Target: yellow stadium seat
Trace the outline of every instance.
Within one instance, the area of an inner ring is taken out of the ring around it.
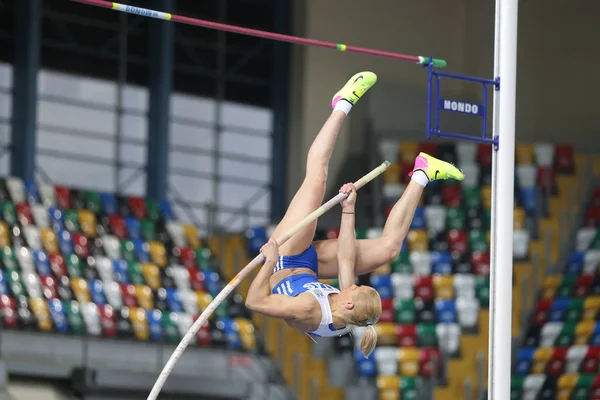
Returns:
[[[155,265],[150,263],[142,263],[142,271],[145,281],[152,290],[158,290],[162,285],[160,272],[159,268]]]
[[[141,340],[149,340],[149,328],[147,323],[146,314],[145,310],[141,308],[131,308],[129,314],[133,329],[136,339]]]
[[[492,194],[491,190],[492,190],[490,185],[486,185],[481,187],[481,196],[482,202],[484,209],[491,209],[491,204]]]
[[[417,155],[418,149],[418,143],[414,142],[401,142],[399,146],[400,160],[404,163],[413,163]]]
[[[55,233],[52,228],[41,228],[40,233],[42,241],[43,246],[46,252],[50,255],[60,254],[57,238]]]
[[[11,246],[10,235],[10,230],[8,226],[5,222],[1,221],[0,222],[0,246],[4,247],[6,246],[10,247]]]
[[[80,304],[87,303],[91,302],[91,298],[87,281],[82,278],[71,278],[70,281],[73,292],[77,300]]]
[[[517,207],[514,211],[514,230],[522,230],[526,229],[525,224],[525,212],[523,208]]]
[[[377,376],[377,388],[379,392],[379,400],[400,400],[400,378],[397,376]]]
[[[534,148],[533,144],[525,144],[521,143],[516,145],[516,160],[517,164],[522,165],[532,165],[534,162]]]
[[[188,224],[184,224],[183,227],[185,236],[188,243],[188,247],[195,249],[201,247],[201,243],[199,235],[197,229],[194,225]]]
[[[386,171],[384,171],[383,176],[383,183],[386,184],[395,184],[400,183],[400,179],[401,169],[400,165],[396,163],[390,165]]]
[[[531,369],[531,374],[544,374],[549,360],[550,360],[554,352],[554,348],[537,348],[534,354],[533,363]]]
[[[433,281],[435,292],[435,298],[440,299],[446,300],[450,300],[454,298],[454,292],[453,275],[441,275],[437,274],[433,276]]]
[[[557,385],[557,400],[570,400],[572,392],[576,386],[579,380],[579,374],[575,373],[565,373],[559,377]]]
[[[414,347],[405,347],[399,349],[399,370],[401,376],[410,377],[414,377],[419,375],[419,349]]]
[[[562,281],[563,277],[560,275],[555,275],[553,276],[549,276],[545,278],[542,284],[542,298],[549,299],[554,299],[556,292]]]
[[[245,318],[236,318],[235,320],[236,324],[237,322],[239,334],[242,345],[245,350],[251,351],[255,350],[256,346],[256,335],[255,331],[254,326],[251,321]]]
[[[79,218],[82,232],[89,238],[94,237],[97,235],[96,227],[97,229],[97,222],[95,214],[91,211],[86,209],[82,209],[78,211]]]
[[[395,346],[397,344],[396,323],[383,322],[379,323],[373,325],[377,331],[378,339],[378,345],[391,345]]]
[[[145,285],[135,285],[135,294],[137,301],[138,305],[142,308],[146,310],[151,310],[154,308],[152,291],[150,287]]]
[[[600,308],[600,296],[590,296],[585,299],[584,304],[584,309],[583,311],[582,320],[595,320],[597,315]]]
[[[594,321],[586,320],[578,323],[576,327],[574,343],[576,345],[588,345],[590,337],[593,332],[596,322]]]
[[[149,251],[152,262],[161,267],[167,267],[167,253],[163,243],[155,241],[148,242],[149,247]]]
[[[428,234],[426,230],[411,230],[408,234],[408,244],[410,252],[418,252],[427,251],[429,246],[428,239]]]
[[[38,322],[38,326],[40,330],[45,331],[52,331],[52,322],[49,310],[47,304],[45,300],[41,298],[30,298],[29,303],[30,307]]]
[[[200,312],[203,312],[208,306],[213,299],[211,295],[207,292],[203,291],[196,291],[197,301],[198,307]],[[213,312],[209,318],[209,319],[213,319],[214,314]]]

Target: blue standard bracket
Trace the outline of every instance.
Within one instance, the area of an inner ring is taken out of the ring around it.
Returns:
[[[498,136],[491,138],[487,138],[488,86],[492,85],[496,91],[500,89],[500,78],[490,79],[481,78],[438,71],[434,69],[430,58],[430,61],[427,66],[428,70],[428,88],[427,121],[427,139],[430,139],[432,136],[471,141],[480,143],[493,144],[497,151],[499,144]],[[482,84],[483,88],[483,104],[470,103],[451,99],[440,98],[440,82],[442,77],[447,78],[478,83]],[[460,113],[468,115],[477,116],[482,118],[482,131],[481,136],[476,136],[465,134],[446,132],[440,130],[440,111]],[[432,122],[432,103],[435,103],[435,110],[434,119]],[[435,78],[435,98],[433,98],[434,82]]]

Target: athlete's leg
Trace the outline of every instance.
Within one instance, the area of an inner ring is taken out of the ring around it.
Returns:
[[[422,154],[417,157],[411,180],[403,194],[392,210],[387,220],[382,234],[379,238],[362,240],[357,240],[357,254],[355,268],[355,275],[363,275],[396,258],[401,249],[404,240],[408,232],[417,206],[424,189],[429,181],[440,179],[454,179],[461,180],[465,177],[457,168],[450,164]],[[319,258],[319,278],[336,278],[338,273],[337,256],[337,239],[314,242]]]
[[[301,186],[291,202],[284,217],[273,233],[273,237],[276,239],[286,232],[321,205],[325,193],[329,161],[341,126],[347,114],[351,108],[376,81],[376,75],[370,72],[362,72],[352,77],[347,83],[334,97],[332,103],[334,110],[313,142],[308,153],[305,178]],[[278,249],[281,255],[294,255],[306,250],[314,237],[317,221],[314,221],[292,237]]]

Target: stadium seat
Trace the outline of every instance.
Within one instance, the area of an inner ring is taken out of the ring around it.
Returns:
[[[150,255],[151,261],[160,267],[166,267],[168,262],[167,257],[167,252],[162,242],[153,241],[148,243],[148,247]]]
[[[454,323],[445,323],[443,322],[436,325],[436,332],[438,345],[441,351],[448,354],[454,354],[458,352],[460,345],[460,336],[461,332],[459,324]]]
[[[117,337],[116,320],[116,314],[112,306],[107,304],[98,306],[98,313],[101,327],[103,335],[109,337]]]
[[[396,322],[403,324],[410,323],[414,323],[415,319],[415,308],[414,303],[412,299],[412,283],[410,287],[411,291],[411,294],[405,298],[399,296],[395,296],[394,302],[395,312],[395,318]],[[395,289],[395,294],[399,293]]]
[[[490,297],[489,286],[490,282],[488,276],[476,276],[476,294],[477,298],[482,306],[489,306],[489,295]]]
[[[393,376],[398,374],[399,365],[397,360],[398,358],[398,351],[397,347],[383,346],[378,347],[375,355],[375,359],[378,373],[379,375],[388,376]]]
[[[533,358],[533,363],[531,369],[531,373],[536,374],[545,374],[548,363],[550,360],[554,351],[553,347],[549,347],[545,348],[543,347],[535,350]]]
[[[92,336],[100,336],[102,333],[98,309],[98,307],[95,303],[89,302],[84,302],[81,306],[82,314],[86,329],[87,333]]]
[[[467,142],[457,142],[456,147],[457,162],[459,166],[469,163],[475,163],[477,159],[477,145],[473,143]]]
[[[518,165],[534,165],[534,147],[532,144],[524,143],[518,143],[516,147],[516,161]]]
[[[437,233],[442,232],[446,230],[446,214],[447,210],[445,207],[438,205],[432,205],[424,207],[426,225],[429,232]]]
[[[572,146],[568,145],[556,145],[555,150],[554,159],[555,163],[554,165],[558,173],[565,174],[572,174],[575,170],[574,154]]]
[[[517,230],[513,232],[513,252],[515,260],[524,260],[528,258],[529,250],[529,245],[530,235],[529,231],[525,230]]]
[[[460,185],[444,185],[442,189],[442,200],[445,205],[452,208],[457,208],[461,206],[463,202],[463,196],[462,189]]]
[[[187,246],[193,249],[197,248],[201,246],[200,238],[197,230],[196,227],[190,224],[184,224],[183,227],[185,237],[187,242]]]
[[[478,314],[480,306],[478,300],[472,297],[458,297],[456,301],[457,316],[460,326],[466,328],[476,328],[478,321]]]
[[[437,274],[433,276],[433,281],[435,297],[436,299],[445,300],[450,300],[454,298],[454,293],[453,276],[436,275]]]
[[[446,225],[448,230],[461,230],[465,228],[465,216],[466,218],[465,211],[461,208],[448,208],[447,215],[447,220]]]
[[[436,311],[436,318],[438,322],[443,323],[454,323],[457,321],[456,308],[456,304],[454,300],[442,300],[436,299],[435,303]]]
[[[410,230],[407,236],[408,243],[410,252],[426,252],[428,249],[428,236],[427,231],[423,230]]]
[[[538,166],[546,167],[550,167],[554,165],[554,161],[555,147],[553,144],[545,143],[537,143],[534,145],[535,161]]]
[[[439,349],[434,347],[424,348],[420,349],[419,358],[420,367],[419,374],[423,377],[431,377],[434,372],[439,376],[439,372],[442,361]]]
[[[451,254],[447,251],[433,251],[429,253],[430,255],[430,260],[432,267],[432,273],[435,274],[450,275],[452,272],[452,264],[453,262]]]
[[[406,377],[415,377],[419,375],[419,349],[414,347],[402,347],[398,350],[399,370],[401,376]]]
[[[533,359],[536,349],[532,347],[523,347],[518,350],[515,371],[515,375],[520,376],[526,376],[530,371],[533,363]]]
[[[410,256],[410,262],[413,271],[415,275],[422,276],[426,276],[431,274],[431,270],[432,268],[431,264],[430,253],[426,251],[422,251],[420,252],[411,252],[409,258]]]

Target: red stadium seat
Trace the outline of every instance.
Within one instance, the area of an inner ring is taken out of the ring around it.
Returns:
[[[116,323],[116,315],[111,305],[104,305],[102,306],[98,306],[99,317],[102,330],[104,336],[111,337],[117,336]]]
[[[193,266],[187,268],[189,274],[191,287],[195,291],[205,291],[205,279],[204,275],[200,270]]]
[[[413,324],[398,324],[397,327],[398,347],[414,347],[417,345],[417,341],[416,326]]]
[[[127,231],[125,222],[122,216],[118,215],[111,215],[107,218],[109,218],[109,224],[110,230],[112,234],[120,239],[126,239],[128,235],[127,236]]]
[[[382,299],[381,301],[382,309],[382,313],[379,322],[394,322],[394,311],[393,300],[394,299],[391,298],[387,299]]]
[[[589,293],[594,281],[595,276],[591,274],[583,274],[578,277],[574,292],[575,297],[586,297]]]
[[[326,237],[328,239],[334,239],[339,237],[340,229],[338,228],[331,228],[327,230]]]
[[[409,175],[413,170],[414,165],[414,161],[409,163],[404,163],[401,165],[400,178],[400,183],[404,184],[408,184],[409,183],[411,179]]]
[[[461,206],[462,202],[462,189],[460,185],[453,185],[451,186],[444,186],[442,189],[442,193],[443,203],[448,207],[456,208]]]
[[[433,284],[431,276],[417,276],[415,279],[415,284],[414,289],[415,297],[419,297],[425,301],[433,299]]]
[[[487,276],[490,274],[490,252],[472,252],[470,259],[473,266],[474,271],[476,275]]]
[[[34,220],[32,212],[29,205],[25,203],[21,203],[15,205],[16,210],[19,223],[23,226],[33,224],[35,223]]]
[[[18,326],[17,309],[15,300],[11,296],[7,295],[0,295],[0,315],[2,315],[3,327],[11,328],[15,328]]]
[[[64,210],[69,209],[71,209],[72,205],[71,196],[70,190],[66,187],[62,186],[56,186],[55,189],[56,198],[57,206],[62,209]]]
[[[599,361],[600,357],[600,347],[592,346],[588,350],[582,362],[581,367],[581,372],[585,374],[598,374]]]
[[[447,234],[447,238],[449,249],[449,251],[453,253],[464,254],[468,251],[468,232],[461,230],[450,230]]]
[[[421,142],[418,147],[418,152],[424,152],[435,157],[437,154],[438,149],[438,145],[436,142],[432,142],[428,141],[429,142]]]
[[[535,309],[533,322],[535,326],[542,326],[547,320],[553,303],[553,299],[542,299],[538,301]]]
[[[129,207],[132,213],[137,219],[141,220],[145,218],[146,218],[146,210],[145,201],[143,198],[139,197],[129,197],[128,200]]]
[[[54,299],[58,298],[57,287],[57,282],[55,277],[51,276],[40,276],[40,281],[44,297],[47,299]]]
[[[554,168],[538,167],[537,172],[537,179],[536,177],[537,185],[544,191],[548,190],[553,193],[556,189],[556,172]]]
[[[68,274],[63,256],[59,254],[51,254],[53,255],[49,255],[49,260],[52,271],[57,278],[60,278],[64,276],[67,276]]]
[[[492,165],[492,146],[485,144],[478,144],[477,151],[477,160],[479,164],[483,167],[491,167]]]
[[[561,375],[564,371],[565,366],[566,362],[566,358],[568,349],[567,347],[561,347],[559,348],[555,348],[550,360],[547,365],[547,369],[546,373],[551,376],[557,376]]]
[[[205,322],[201,327],[198,332],[197,337],[197,344],[201,346],[209,346],[211,343],[211,337],[210,326],[208,321],[205,321]],[[196,320],[200,317],[197,314],[193,319],[195,324]]]
[[[440,352],[438,348],[422,348],[420,352],[420,374],[424,377],[428,377],[432,376],[432,371],[439,371],[441,363],[441,357]]]
[[[590,207],[587,211],[585,215],[585,218],[584,225],[588,227],[594,227],[598,225],[600,225],[600,206],[598,207]]]
[[[120,284],[123,303],[124,306],[132,308],[133,307],[137,307],[136,293],[135,286],[131,284],[127,284],[121,283],[123,284]]]
[[[591,207],[595,207],[596,208],[600,207],[600,187],[596,187],[593,192],[592,197]]]
[[[75,253],[81,258],[89,257],[90,253],[89,242],[85,235],[81,233],[75,232],[71,234]]]
[[[195,252],[191,249],[186,247],[179,247],[175,249],[175,250],[181,262],[181,264],[187,268],[192,267],[196,267],[196,256]]]
[[[572,146],[568,145],[556,145],[554,158],[555,162],[555,167],[558,173],[565,174],[569,174],[575,172],[574,153]]]

